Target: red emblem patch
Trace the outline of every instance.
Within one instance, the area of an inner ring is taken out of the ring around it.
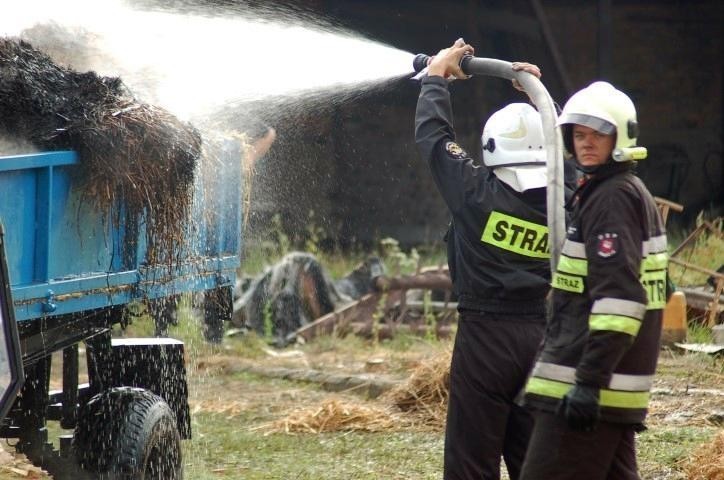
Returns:
[[[618,235],[615,233],[604,233],[598,235],[598,241],[597,254],[601,257],[608,258],[616,254],[618,250]]]

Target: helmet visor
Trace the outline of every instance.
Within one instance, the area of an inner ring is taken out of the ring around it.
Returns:
[[[558,125],[571,124],[576,124],[586,126],[606,135],[611,135],[616,133],[616,126],[608,121],[590,115],[570,113],[561,116],[558,121]]]

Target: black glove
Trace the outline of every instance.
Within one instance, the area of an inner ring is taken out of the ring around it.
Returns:
[[[559,405],[557,413],[565,418],[570,428],[574,430],[589,432],[594,430],[600,418],[599,393],[599,388],[580,384],[576,384],[562,399]]]

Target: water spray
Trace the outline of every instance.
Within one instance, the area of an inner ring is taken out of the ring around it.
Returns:
[[[541,116],[545,140],[544,146],[547,160],[547,213],[551,256],[550,261],[552,271],[556,270],[557,265],[565,235],[564,196],[563,141],[559,130],[556,126],[557,115],[554,103],[547,90],[536,76],[524,71],[514,71],[511,62],[496,59],[476,57],[467,55],[460,60],[460,66],[465,75],[492,76],[510,80],[516,80],[524,89],[535,105]],[[431,57],[424,54],[417,54],[413,60],[413,68],[419,76],[424,74]]]

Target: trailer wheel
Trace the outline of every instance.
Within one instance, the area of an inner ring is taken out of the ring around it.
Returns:
[[[144,389],[128,387],[117,387],[94,396],[81,410],[75,432],[74,445],[77,460],[82,467],[97,474],[101,480],[179,480],[183,478],[180,438],[174,414],[162,398]]]
[[[223,338],[224,324],[225,321],[230,321],[233,313],[233,296],[232,287],[220,287],[205,292],[204,301],[204,336],[207,341],[214,343],[221,343]]]

